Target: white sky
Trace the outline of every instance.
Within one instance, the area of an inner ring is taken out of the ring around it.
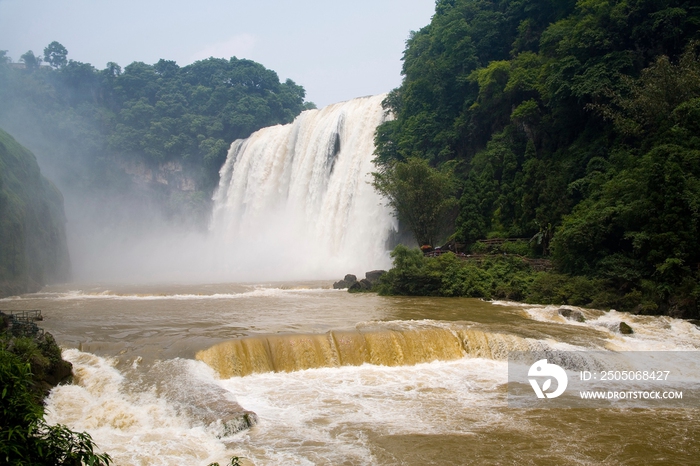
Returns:
[[[182,66],[210,56],[228,58],[232,56],[254,60],[277,72],[282,82],[289,77],[306,89],[308,99],[320,107],[356,97],[387,92],[401,84],[401,59],[409,33],[427,25],[434,12],[434,0],[198,0],[0,0],[0,50],[6,50],[14,62],[29,49],[42,56],[44,47],[56,39],[68,49],[68,58],[89,63],[101,70],[111,60],[124,67],[135,60],[153,64],[161,58],[173,60]]]

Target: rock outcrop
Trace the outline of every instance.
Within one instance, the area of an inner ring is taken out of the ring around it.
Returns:
[[[562,308],[558,310],[559,315],[567,319],[572,320],[578,322],[585,322],[585,318],[581,311]]]
[[[349,292],[373,291],[375,286],[379,283],[379,279],[387,272],[383,270],[376,270],[365,273],[365,278],[358,281],[356,276],[351,274],[346,275],[344,279],[334,283],[333,288],[336,289],[348,289]]]
[[[5,348],[30,364],[34,386],[34,391],[38,398],[44,398],[53,387],[70,379],[72,375],[72,364],[62,358],[61,350],[54,338],[51,334],[42,330],[32,322],[20,320],[14,316],[0,312],[0,333]]]
[[[65,229],[65,219],[62,195],[52,183],[42,176],[35,156],[6,133],[0,129],[0,297],[38,291],[43,285],[53,282],[67,281],[70,277],[70,264]]]
[[[619,332],[622,334],[628,335],[629,334],[633,334],[634,332],[631,326],[624,322],[620,322],[619,327]]]

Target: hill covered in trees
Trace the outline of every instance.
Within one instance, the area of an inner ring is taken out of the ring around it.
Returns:
[[[127,195],[142,199],[140,204],[152,202],[168,217],[187,219],[204,226],[212,190],[218,181],[218,171],[233,140],[246,137],[261,127],[291,122],[303,109],[314,105],[304,102],[305,90],[290,79],[281,83],[276,73],[253,61],[233,57],[229,59],[209,58],[182,67],[173,61],[162,59],[153,65],[136,61],[123,68],[112,62],[100,71],[90,64],[69,59],[67,49],[57,42],[53,42],[44,49],[43,57],[27,51],[15,64],[5,52],[0,51],[0,124],[37,155],[44,169],[69,196],[75,191],[82,197],[100,197],[104,202]],[[134,181],[143,181],[148,187],[134,185]]]
[[[63,197],[53,184],[43,177],[33,154],[19,144],[8,134],[0,128],[0,297],[11,295],[37,291],[46,283],[70,280],[70,263],[66,241],[65,222],[63,207]]]
[[[605,289],[608,304],[642,312],[697,316],[700,293],[700,79],[700,6],[691,1],[605,0],[438,0],[432,23],[412,35],[404,52],[404,83],[389,94],[384,105],[397,117],[381,126],[376,135],[379,172],[374,184],[388,194],[400,218],[415,231],[420,230],[409,218],[430,219],[415,212],[425,206],[400,200],[421,198],[420,192],[410,197],[391,188],[421,189],[420,179],[443,178],[443,194],[458,207],[445,210],[454,242],[472,246],[480,239],[492,237],[530,237],[534,254],[554,259],[560,284],[575,276]],[[402,184],[409,167],[421,167],[428,173]],[[411,267],[423,267],[416,258]],[[416,236],[421,243],[429,238]]]

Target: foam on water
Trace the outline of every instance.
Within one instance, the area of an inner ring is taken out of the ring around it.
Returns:
[[[695,351],[700,350],[700,328],[687,321],[666,316],[653,316],[635,315],[614,310],[604,311],[570,306],[536,305],[502,301],[494,301],[493,304],[498,305],[521,307],[528,317],[536,321],[595,328],[609,334],[607,348],[616,351]],[[561,316],[558,311],[563,308],[574,310],[582,313],[585,318],[585,322],[578,322]],[[634,333],[629,335],[620,335],[619,328],[621,322],[625,322],[633,328]]]
[[[239,402],[259,415],[260,423],[253,431],[240,434],[232,439],[245,456],[265,464],[375,464],[376,460],[367,442],[366,433],[371,430],[374,435],[433,434],[469,434],[475,426],[491,422],[496,415],[472,418],[467,414],[475,408],[484,409],[504,404],[503,392],[507,371],[505,362],[474,358],[428,363],[409,367],[393,367],[366,365],[350,367],[313,369],[286,374],[268,373],[221,380],[220,385],[236,394]]]
[[[80,290],[75,290],[58,293],[41,293],[0,299],[0,301],[19,301],[28,299],[35,300],[113,300],[136,301],[191,300],[223,300],[266,297],[302,297],[306,294],[323,292],[336,293],[344,290],[313,288],[281,288],[256,286],[253,290],[235,293],[193,294],[150,294],[146,293],[140,294],[123,294],[108,290],[93,293]]]
[[[74,385],[64,385],[54,388],[47,400],[47,422],[64,424],[72,429],[89,432],[100,448],[110,454],[116,465],[147,465],[200,464],[205,465],[215,461],[225,463],[235,452],[231,450],[216,436],[217,431],[194,421],[183,415],[166,399],[158,396],[152,391],[133,392],[126,389],[124,376],[113,365],[114,361],[71,349],[63,352],[64,358],[72,363],[75,376]]]

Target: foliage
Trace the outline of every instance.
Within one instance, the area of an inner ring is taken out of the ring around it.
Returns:
[[[456,204],[454,193],[456,189],[454,177],[449,166],[443,166],[441,171],[431,168],[425,160],[413,157],[404,162],[396,162],[381,172],[373,173],[375,189],[387,198],[398,219],[408,225],[419,245],[434,245],[439,238],[440,233],[445,230],[445,225],[449,220],[449,216]]]
[[[529,285],[533,281],[534,273],[527,264],[517,257],[495,255],[480,262],[462,260],[450,252],[437,257],[425,257],[419,249],[411,249],[399,244],[391,254],[393,261],[393,268],[380,278],[379,294],[392,295],[419,295],[452,297],[457,296],[490,299],[507,299],[520,300],[526,297]]]
[[[44,409],[32,388],[35,382],[31,370],[37,356],[36,347],[32,348],[28,342],[24,341],[14,347],[18,355],[6,349],[6,342],[0,343],[0,385],[2,389],[0,396],[0,409],[2,414],[0,422],[0,458],[5,465],[107,465],[112,462],[108,454],[95,453],[96,446],[89,434],[74,432],[62,425],[50,426],[44,420]]]
[[[218,181],[218,171],[233,140],[246,137],[262,127],[291,122],[302,110],[313,107],[312,103],[304,102],[305,90],[292,80],[280,81],[276,73],[253,61],[235,58],[207,58],[182,67],[173,61],[162,59],[153,65],[135,61],[123,68],[111,61],[102,71],[89,64],[69,59],[65,47],[54,41],[44,49],[44,58],[50,66],[40,66],[42,60],[30,51],[23,55],[24,70],[10,65],[5,54],[0,57],[0,125],[31,148],[64,191],[70,189],[114,197],[135,191],[131,181],[124,173],[127,165],[142,164],[145,170],[153,170],[167,163],[177,163],[194,183],[198,197],[209,199]],[[200,209],[209,210],[206,201]],[[167,193],[162,203],[168,204]]]
[[[379,127],[376,134],[377,162],[385,169],[416,156],[435,166],[452,162],[461,187],[454,239],[468,245],[487,237],[533,237],[538,254],[552,254],[561,272],[595,283],[601,279],[612,295],[637,302],[639,309],[687,317],[700,316],[698,269],[700,245],[697,214],[700,203],[697,156],[700,149],[700,61],[698,53],[700,34],[700,10],[691,1],[588,0],[557,2],[546,0],[439,0],[431,23],[410,37],[404,56],[404,83],[389,94],[383,104],[396,117]],[[566,298],[578,301],[593,299],[589,296]]]
[[[227,466],[239,466],[241,465],[240,460],[240,458],[236,456],[233,456]],[[207,466],[220,466],[219,463],[211,463],[211,464]]]
[[[53,185],[42,176],[34,155],[15,141],[10,135],[0,129],[0,245],[0,295],[5,295],[2,288],[9,287],[18,294],[29,291],[29,284],[43,284],[52,280],[64,280],[69,278],[70,268],[64,226],[63,198]]]

